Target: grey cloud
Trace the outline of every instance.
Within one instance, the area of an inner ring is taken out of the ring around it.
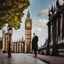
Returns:
[[[43,20],[41,21],[35,21],[33,26],[33,30],[37,32],[40,37],[41,37],[42,34],[42,37],[46,38],[47,36],[48,31],[47,26],[45,21],[43,25],[43,21],[42,23]]]
[[[42,10],[37,14],[40,16],[42,16],[47,17],[48,15],[48,9],[44,9]]]

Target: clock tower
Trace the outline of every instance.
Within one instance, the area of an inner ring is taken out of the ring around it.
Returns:
[[[31,48],[31,39],[32,35],[31,37],[32,33],[32,19],[30,17],[30,13],[28,11],[27,17],[25,23],[25,52],[28,53],[30,52]]]

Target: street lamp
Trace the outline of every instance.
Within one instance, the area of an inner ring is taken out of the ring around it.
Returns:
[[[8,58],[11,58],[11,37],[12,33],[12,29],[8,24],[8,32],[9,36],[8,45]]]

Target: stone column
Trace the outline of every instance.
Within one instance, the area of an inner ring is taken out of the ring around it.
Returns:
[[[21,53],[22,51],[22,42],[21,44]]]
[[[57,18],[56,25],[56,42],[58,42],[58,20]]]
[[[62,19],[63,16],[61,12],[60,24],[60,42],[62,39],[62,21],[63,17]]]
[[[13,42],[11,46],[12,46],[11,49],[13,53]]]
[[[60,41],[59,36],[60,38],[60,17],[58,17],[58,41]]]
[[[18,51],[18,42],[17,44],[17,53]]]
[[[5,49],[5,30],[2,30],[2,53]]]
[[[16,54],[16,43],[14,44],[15,50],[14,50]]]
[[[64,14],[63,12],[62,21],[62,38],[64,41]]]
[[[19,52],[21,52],[21,41],[19,44]]]
[[[15,51],[14,47],[15,45],[13,42],[13,53]]]
[[[19,42],[18,44],[18,54],[19,52]]]
[[[53,34],[53,43],[52,54],[53,56],[57,56],[58,55],[58,51],[57,40],[57,23],[56,25],[57,21],[57,17],[55,22],[55,19],[52,26],[53,26],[53,32],[52,30]]]
[[[48,40],[46,50],[46,55],[50,55],[50,48],[49,44],[51,40],[51,26],[49,21],[47,25],[48,25]]]

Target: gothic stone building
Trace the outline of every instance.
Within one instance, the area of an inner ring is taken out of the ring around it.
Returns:
[[[2,32],[2,52],[8,52],[8,47],[9,43],[8,45],[9,41],[9,33],[5,33],[4,29]],[[11,34],[11,38],[10,41],[12,45],[12,36]]]
[[[52,6],[50,11],[49,9],[49,22],[47,23],[48,27],[48,39],[47,50],[47,54],[56,55],[64,55],[64,2],[63,5],[61,5],[59,4],[59,0],[57,0],[56,3],[56,7],[54,6],[55,7]]]
[[[25,42],[22,37],[22,41],[13,42],[11,46],[13,47],[11,48],[13,53],[25,53]]]
[[[22,37],[22,40],[16,42],[12,42],[12,34],[11,36],[11,40],[10,38],[11,46],[11,51],[15,53],[24,53],[25,51],[25,42]],[[5,33],[4,29],[2,32],[2,48],[1,52],[6,52],[7,54],[8,50],[9,40],[9,33]]]
[[[64,54],[64,2],[63,5],[60,5],[59,0],[56,1],[56,7],[55,5],[53,6],[52,4],[51,9],[50,11],[49,9],[49,16],[48,14],[49,18],[49,22],[47,23],[48,29],[48,39],[46,41],[44,46],[40,49],[39,48],[39,52],[42,52],[42,54],[52,55],[57,56],[58,55],[63,56]],[[47,53],[44,52],[45,50],[46,52]]]

